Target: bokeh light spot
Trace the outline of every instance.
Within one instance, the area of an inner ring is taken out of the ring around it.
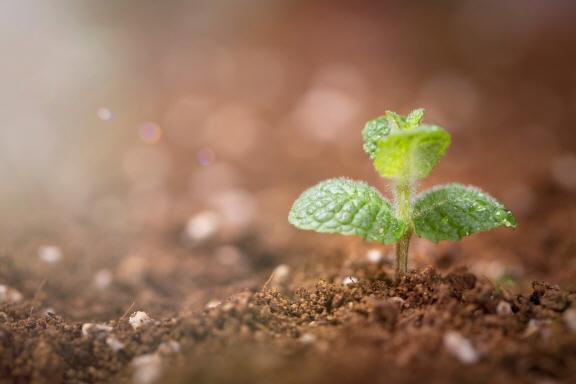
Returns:
[[[112,119],[113,115],[112,111],[108,108],[104,107],[101,107],[97,109],[96,114],[99,119],[103,121],[108,121]]]
[[[199,165],[203,166],[207,166],[211,164],[215,161],[215,154],[213,150],[209,148],[200,148],[196,153],[196,160]]]
[[[145,122],[140,125],[138,129],[138,134],[140,139],[144,142],[148,144],[153,144],[157,143],[161,140],[162,136],[162,131],[160,127],[156,123],[152,122]]]

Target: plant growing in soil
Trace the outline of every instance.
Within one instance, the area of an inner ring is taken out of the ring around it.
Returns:
[[[393,203],[385,198],[375,189],[362,182],[342,178],[330,179],[322,182],[304,192],[294,203],[289,214],[289,222],[298,228],[323,233],[335,233],[360,236],[368,241],[386,244],[396,244],[396,277],[407,273],[409,244],[413,235],[425,238],[436,243],[442,240],[457,240],[475,233],[502,226],[515,228],[517,222],[511,212],[495,199],[477,188],[454,183],[435,187],[415,196],[417,181],[429,175],[452,142],[449,133],[437,125],[422,124],[424,109],[416,109],[405,117],[388,110],[384,115],[367,122],[362,133],[364,143],[363,148],[372,161],[376,170],[381,176],[390,180],[393,187]]]

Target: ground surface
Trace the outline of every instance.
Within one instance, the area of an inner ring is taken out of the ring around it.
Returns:
[[[513,295],[468,272],[457,271],[442,275],[429,268],[414,272],[395,284],[375,268],[360,268],[355,271],[362,277],[345,285],[320,281],[312,288],[286,291],[273,277],[268,284],[279,284],[278,288],[236,294],[200,313],[155,320],[147,319],[135,329],[127,316],[106,323],[109,328],[70,322],[55,314],[41,312],[30,303],[3,305],[0,328],[3,382],[67,382],[132,381],[144,383],[163,376],[162,382],[241,383],[277,381],[282,383],[299,382],[349,383],[366,381],[377,382],[497,382],[571,382],[576,376],[576,311],[571,307],[576,295],[536,281],[529,295]]]
[[[446,244],[437,247],[417,242],[413,248],[414,264],[433,264],[431,268],[419,268],[396,284],[391,279],[392,265],[387,248],[375,248],[358,242],[336,243],[331,251],[313,252],[304,240],[300,246],[276,252],[253,235],[242,237],[224,250],[216,242],[189,248],[171,235],[149,243],[148,249],[174,247],[153,260],[134,257],[120,260],[109,281],[99,282],[92,271],[75,266],[52,272],[58,279],[24,279],[21,275],[40,274],[59,266],[27,260],[37,268],[24,271],[15,262],[2,270],[6,284],[0,309],[0,376],[4,382],[125,382],[147,383],[160,378],[161,382],[247,383],[276,381],[281,383],[304,382],[348,383],[361,381],[382,382],[498,382],[539,383],[572,382],[576,377],[576,301],[574,257],[575,239],[567,234],[573,229],[574,203],[570,195],[551,186],[543,190],[554,204],[533,211],[537,213],[523,220],[525,238],[515,239],[512,232],[506,246],[497,244],[507,232],[486,235],[465,246],[465,252],[478,252],[479,258],[462,262],[462,250]],[[482,254],[504,249],[512,256],[499,263]],[[152,316],[134,329],[131,316],[140,309]],[[542,276],[562,283],[562,288],[527,278]],[[54,295],[68,295],[68,300],[56,300]],[[241,250],[240,256],[231,256],[233,249]],[[31,284],[17,286],[19,280]]]

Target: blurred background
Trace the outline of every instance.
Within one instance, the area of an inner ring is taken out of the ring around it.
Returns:
[[[337,243],[339,250],[363,247],[358,241],[296,232],[285,221],[291,203],[304,188],[327,177],[346,176],[386,189],[362,151],[360,132],[365,121],[389,109],[404,114],[417,107],[427,108],[426,121],[442,125],[453,134],[453,145],[439,167],[421,187],[452,181],[477,184],[502,200],[519,218],[519,230],[478,235],[458,245],[415,244],[414,263],[441,265],[443,261],[464,265],[490,277],[543,278],[572,285],[576,276],[575,240],[576,136],[573,117],[576,111],[576,2],[568,0],[396,1],[203,0],[31,1],[5,0],[0,3],[0,252],[0,279],[28,296],[38,295],[58,310],[78,318],[118,314],[132,301],[175,310],[205,303],[219,289],[258,286],[279,262],[294,266]]]

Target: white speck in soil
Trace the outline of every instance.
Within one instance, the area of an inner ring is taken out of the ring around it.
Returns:
[[[38,250],[38,255],[39,259],[48,264],[54,264],[58,262],[62,259],[62,252],[60,248],[56,246],[50,245],[43,245]]]
[[[114,336],[112,335],[111,335],[106,338],[106,343],[110,348],[112,351],[117,352],[125,347],[125,345]]]
[[[49,307],[48,307],[44,309],[43,313],[46,315],[51,315],[56,313],[56,312],[53,308]]]
[[[270,283],[272,287],[281,287],[285,285],[289,281],[291,270],[289,266],[284,264],[280,264],[273,270],[271,278]]]
[[[102,269],[97,272],[94,276],[94,278],[93,282],[95,287],[102,290],[108,288],[110,285],[113,279],[113,275],[111,271],[107,269]]]
[[[219,300],[210,300],[205,306],[206,309],[213,309],[221,305],[221,301]]]
[[[304,333],[304,334],[300,336],[299,340],[301,343],[306,345],[313,344],[316,340],[317,339],[315,335],[310,333]]]
[[[498,315],[503,316],[509,316],[513,314],[512,309],[510,303],[507,302],[502,300],[497,305],[496,310]]]
[[[185,232],[187,239],[194,243],[205,241],[217,233],[220,226],[220,220],[217,214],[211,211],[204,211],[190,218],[186,226]]]
[[[444,334],[443,341],[444,347],[455,357],[460,361],[465,364],[471,364],[475,363],[479,360],[479,356],[477,352],[470,341],[459,333],[455,331],[449,331]]]
[[[480,260],[475,262],[471,266],[471,271],[477,275],[486,277],[492,281],[497,281],[506,276],[507,272],[506,266],[499,262],[494,260],[486,261]]]
[[[21,293],[15,289],[8,287],[5,285],[0,285],[0,303],[17,303],[21,301],[23,297]]]
[[[366,254],[368,261],[374,264],[378,264],[382,261],[383,257],[382,251],[378,249],[370,249]]]
[[[161,343],[158,348],[158,353],[166,355],[168,354],[177,353],[181,351],[180,343],[174,340],[169,340],[169,341]]]
[[[540,331],[541,324],[539,320],[534,319],[530,319],[528,323],[524,332],[523,337],[529,337]]]
[[[563,315],[563,318],[566,323],[566,324],[571,331],[576,332],[576,309],[571,308],[571,309],[566,310]]]
[[[134,328],[132,329],[137,329],[143,326],[152,322],[153,321],[148,315],[148,314],[142,311],[137,311],[131,315],[129,319],[129,324]]]
[[[160,356],[155,353],[136,356],[132,361],[132,365],[134,368],[132,379],[133,383],[138,384],[150,384],[156,381],[160,376],[162,372],[162,360]]]
[[[389,298],[388,301],[392,302],[400,306],[402,306],[404,304],[405,300],[398,296],[394,296]]]
[[[98,334],[111,332],[113,329],[112,327],[104,324],[90,323],[84,323],[82,326],[82,334],[84,337],[88,337],[93,334]]]
[[[347,276],[342,279],[342,284],[346,286],[352,285],[358,283],[359,280],[355,277],[351,276]]]

